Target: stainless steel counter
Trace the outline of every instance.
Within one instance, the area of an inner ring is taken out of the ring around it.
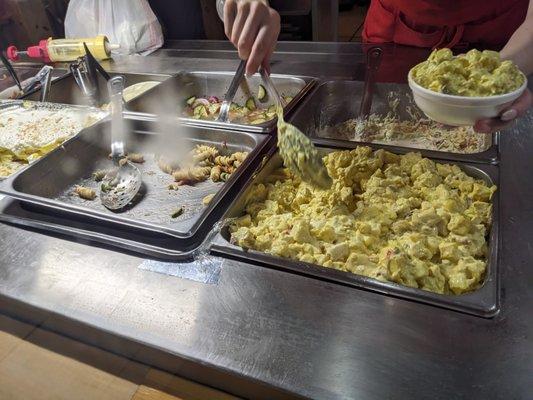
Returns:
[[[533,370],[533,244],[533,116],[531,112],[511,130],[502,134],[501,153],[501,312],[490,320],[234,261],[220,259],[209,276],[183,273],[184,266],[168,264],[159,265],[167,274],[152,272],[153,267],[141,258],[89,243],[79,242],[0,224],[0,308],[3,312],[104,348],[240,395],[252,398],[288,398],[296,395],[325,399],[530,399]],[[286,62],[281,56],[274,68],[274,72],[321,76],[336,71],[336,77],[353,77],[363,54],[356,45],[348,55],[336,45],[316,44],[317,57],[312,54],[312,45],[306,45],[308,51]],[[232,69],[237,61],[173,57],[160,54],[146,58],[121,58],[109,66],[118,71],[170,73],[180,69]],[[333,54],[330,62],[318,61],[328,50]],[[181,43],[184,51],[199,44]]]

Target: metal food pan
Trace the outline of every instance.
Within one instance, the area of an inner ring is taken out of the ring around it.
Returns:
[[[174,237],[156,232],[149,233],[137,230],[128,226],[117,225],[106,221],[97,221],[86,218],[81,215],[53,210],[32,203],[28,203],[5,196],[0,202],[0,222],[27,229],[40,231],[66,237],[73,240],[113,247],[134,253],[161,259],[177,261],[188,260],[194,257],[194,250],[182,251]]]
[[[163,135],[158,133],[155,124],[139,121],[131,121],[133,125],[127,141],[129,151],[142,153],[146,161],[142,164],[137,164],[143,175],[141,193],[132,204],[120,212],[112,212],[103,207],[98,198],[92,201],[84,200],[72,194],[76,184],[91,187],[99,194],[99,184],[90,177],[95,170],[113,167],[108,157],[110,145],[109,121],[87,129],[26,169],[2,182],[0,192],[25,202],[33,203],[52,210],[130,228],[151,235],[155,233],[165,234],[173,238],[183,252],[197,246],[216,220],[224,211],[221,207],[224,197],[236,195],[236,184],[248,165],[252,164],[256,156],[268,142],[268,137],[249,133],[226,132],[218,130],[195,127],[186,127],[178,133],[185,139],[180,139],[177,134]],[[170,191],[166,188],[173,180],[171,176],[161,171],[154,159],[154,153],[160,153],[163,145],[165,149],[192,147],[196,144],[206,144],[215,145],[219,148],[226,146],[227,152],[244,151],[251,152],[246,160],[225,183],[215,183],[209,180],[190,186],[182,186],[176,191]],[[177,207],[184,207],[184,213],[175,219],[170,217]],[[207,207],[202,204],[202,199],[209,194],[216,194]]]
[[[289,121],[309,136],[313,138],[325,138],[338,141],[343,146],[349,147],[350,143],[367,144],[369,142],[355,141],[350,141],[333,137],[330,128],[359,115],[359,109],[363,92],[364,83],[357,81],[329,81],[318,86],[295,112]],[[413,100],[411,92],[407,84],[387,83],[377,83],[374,92],[371,113],[382,115],[392,112],[402,120],[409,120],[413,118],[408,111],[410,110],[422,116],[424,115],[417,107]],[[410,149],[425,150],[430,158],[468,162],[497,163],[499,158],[498,143],[498,134],[485,136],[484,150],[477,153],[455,153],[425,148],[407,140],[399,142],[376,142],[386,146],[399,147]],[[393,92],[398,102],[396,109],[392,107],[388,95]]]
[[[308,276],[349,286],[365,289],[392,296],[411,300],[458,311],[482,317],[488,318],[497,314],[499,310],[499,287],[498,264],[499,234],[499,190],[493,195],[492,219],[493,223],[489,235],[489,250],[486,276],[483,284],[480,288],[473,292],[461,295],[444,295],[404,286],[399,284],[379,281],[371,278],[300,261],[283,258],[254,250],[244,250],[240,247],[230,243],[230,233],[226,226],[215,239],[211,249],[215,254],[256,263],[263,266]],[[264,159],[265,161],[249,176],[239,197],[230,205],[224,218],[238,217],[243,215],[246,197],[254,184],[260,183],[276,169],[283,165],[277,150],[273,149]],[[482,164],[451,162],[457,165],[468,174],[476,178],[482,179],[490,184],[498,184],[499,180],[498,166],[487,164]],[[325,153],[336,149],[322,147]],[[429,157],[425,152],[420,151],[424,157]],[[441,159],[434,161],[444,163]],[[380,147],[371,145],[375,149]]]
[[[64,110],[80,116],[89,115],[93,117],[95,121],[91,124],[96,124],[107,117],[108,113],[97,108],[85,106],[81,106],[62,104],[43,102],[37,102],[22,100],[0,100],[0,122],[6,123],[9,124],[9,118],[16,118],[15,115],[17,115],[29,122],[33,122],[35,120],[26,115],[31,113],[32,110],[41,110],[48,111],[51,113]],[[12,176],[26,168],[36,161],[32,161],[25,165],[21,164],[21,166]],[[7,178],[8,177],[0,177],[0,181]]]
[[[79,105],[90,105],[90,101],[83,94],[76,82],[71,72],[52,82],[47,101],[53,103],[57,103]],[[129,73],[112,72],[108,74],[112,77],[119,75],[125,78],[124,84],[125,88],[141,82],[152,81],[163,82],[171,77],[171,75],[165,74],[151,74]],[[109,101],[107,91],[106,82],[102,76],[98,74],[98,85],[102,93],[104,103]],[[22,97],[22,99],[39,101],[40,92],[36,91]],[[150,92],[152,88],[139,96],[140,97]]]
[[[137,113],[156,114],[161,108],[161,102],[176,102],[172,107],[176,112],[184,106],[186,99],[192,96],[214,96],[223,99],[235,72],[184,72],[175,76],[156,87],[144,96],[130,102],[127,106],[128,111]],[[280,94],[294,97],[284,109],[284,115],[288,115],[317,81],[313,78],[298,76],[272,74],[272,79]],[[226,123],[215,121],[194,119],[178,115],[180,122],[192,125],[261,133],[272,132],[276,125],[277,117],[262,124],[253,125]],[[251,77],[244,79],[235,96],[234,101],[243,105],[250,96],[257,96],[259,86],[262,82],[260,75],[256,74]],[[266,103],[261,103],[261,107],[267,107],[273,103],[270,99]]]

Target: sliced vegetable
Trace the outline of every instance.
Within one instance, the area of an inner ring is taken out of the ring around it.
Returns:
[[[177,208],[172,212],[171,217],[172,218],[176,218],[183,214],[184,210],[183,206],[182,206],[178,208]]]
[[[255,102],[255,101],[253,97],[250,97],[246,102],[246,108],[251,111],[257,110],[255,109],[257,108]]]
[[[259,118],[257,119],[256,119],[250,122],[252,125],[256,125],[261,124],[267,121],[267,120],[263,118]]]
[[[197,118],[204,118],[208,116],[208,113],[206,107],[203,105],[199,105],[195,107],[193,113]]]
[[[186,104],[190,106],[192,106],[192,105],[195,101],[196,100],[196,96],[192,96],[190,97],[186,100]]]
[[[258,92],[257,97],[260,102],[266,102],[267,100],[267,92],[264,86],[260,84],[258,90]]]

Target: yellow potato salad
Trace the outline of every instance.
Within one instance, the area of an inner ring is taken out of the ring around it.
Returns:
[[[497,188],[465,174],[458,166],[436,163],[414,152],[401,156],[382,150],[373,151],[368,147],[361,146],[351,151],[334,151],[323,158],[334,183],[330,189],[324,190],[308,185],[283,168],[268,176],[267,181],[253,186],[247,196],[245,214],[233,222],[230,228],[233,242],[239,246],[369,277],[443,294],[460,294],[474,290],[482,284],[486,270],[487,244],[486,239],[491,225],[491,197]]]

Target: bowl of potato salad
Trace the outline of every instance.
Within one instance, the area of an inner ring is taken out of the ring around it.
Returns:
[[[450,49],[440,49],[432,52],[428,59],[412,68],[408,75],[408,81],[416,104],[428,117],[436,121],[447,125],[458,126],[474,125],[477,120],[498,116],[506,104],[515,100],[523,93],[527,85],[527,80],[525,76],[511,60],[501,60],[498,52],[486,50],[485,51],[471,50],[465,54],[454,56]]]

